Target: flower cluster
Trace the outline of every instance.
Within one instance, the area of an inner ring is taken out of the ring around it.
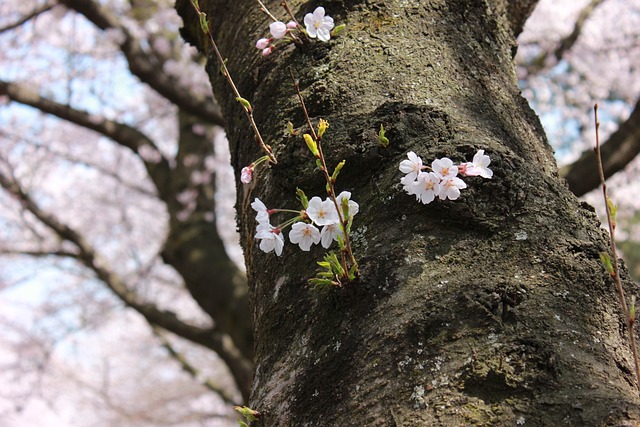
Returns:
[[[275,250],[276,255],[281,255],[285,240],[282,230],[291,224],[289,239],[293,244],[298,244],[301,250],[309,251],[312,245],[320,243],[324,248],[328,249],[334,241],[344,240],[344,231],[341,225],[340,218],[336,205],[331,198],[322,199],[316,196],[309,200],[305,210],[299,212],[285,209],[268,209],[257,197],[251,205],[256,212],[256,219],[258,223],[255,238],[260,240],[260,249],[267,253]],[[359,212],[359,204],[350,199],[352,193],[344,191],[335,198],[342,212],[343,218],[349,221]],[[277,212],[294,212],[298,215],[278,226],[271,225],[270,216]]]
[[[413,152],[408,153],[408,160],[402,160],[398,169],[406,175],[400,180],[404,190],[411,195],[415,195],[417,200],[425,204],[432,202],[437,197],[442,200],[448,199],[455,200],[460,196],[460,191],[468,186],[457,175],[463,176],[479,176],[489,179],[493,176],[493,172],[489,168],[490,160],[489,156],[484,154],[484,150],[479,150],[474,156],[473,161],[455,165],[452,160],[446,157],[434,160],[430,167],[423,164],[422,159]]]
[[[331,31],[334,27],[334,22],[332,17],[325,15],[325,9],[322,7],[317,7],[313,13],[305,14],[304,21],[307,36],[311,38],[317,38],[325,43],[330,40]],[[275,41],[290,36],[292,40],[296,37],[290,33],[298,28],[299,24],[293,20],[286,23],[279,21],[272,22],[269,27],[271,37],[265,38],[260,38],[256,43],[255,47],[261,51],[263,56],[267,56],[271,54],[275,48]]]
[[[256,48],[261,50],[263,56],[267,56],[272,53],[275,47],[272,43],[276,40],[283,39],[293,29],[297,28],[297,24],[293,21],[290,21],[286,24],[279,21],[275,21],[269,25],[271,37],[267,38],[260,38],[256,43]]]

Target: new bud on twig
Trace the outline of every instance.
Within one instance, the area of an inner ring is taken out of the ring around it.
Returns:
[[[316,158],[320,158],[320,155],[318,149],[317,144],[313,138],[308,134],[304,134],[303,137],[307,146],[312,153]]]

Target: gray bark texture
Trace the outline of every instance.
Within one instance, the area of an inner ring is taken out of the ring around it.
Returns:
[[[337,23],[347,23],[347,31],[329,42],[279,48],[266,59],[254,47],[255,41],[266,34],[269,20],[253,1],[200,0],[218,44],[242,95],[254,104],[256,121],[278,157],[278,164],[263,172],[252,189],[238,187],[237,210],[247,262],[255,341],[254,378],[250,406],[262,413],[260,426],[314,426],[605,425],[631,425],[640,419],[640,408],[624,326],[613,284],[599,261],[599,252],[607,250],[607,242],[592,208],[574,198],[558,175],[557,167],[537,117],[520,94],[512,60],[515,43],[513,35],[522,24],[502,1],[479,0],[459,1],[326,1],[322,5]],[[362,270],[358,282],[328,291],[311,291],[306,282],[324,253],[320,246],[307,253],[288,243],[281,257],[260,252],[254,240],[255,220],[248,203],[257,196],[270,208],[296,208],[295,188],[324,198],[324,183],[300,136],[286,134],[287,120],[304,132],[305,122],[288,74],[290,66],[298,78],[312,119],[326,118],[331,125],[322,142],[331,168],[344,158],[347,162],[336,184],[337,191],[348,190],[361,207],[354,223],[353,244]],[[484,149],[492,158],[493,179],[467,178],[468,187],[458,200],[421,205],[400,189],[398,164],[412,150],[427,162],[446,155],[456,162],[468,161],[478,149]],[[208,69],[216,97],[224,114],[236,173],[261,155],[242,112],[211,55]],[[204,50],[209,50],[189,1],[179,0],[177,7],[185,21],[184,37]],[[291,1],[290,5],[299,21],[320,3]],[[376,136],[381,124],[388,130],[389,148],[381,147]],[[283,21],[288,20],[276,0],[266,4]]]

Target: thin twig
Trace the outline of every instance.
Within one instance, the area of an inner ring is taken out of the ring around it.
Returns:
[[[200,10],[197,1],[191,0],[191,3],[200,19],[202,30],[208,38],[219,62],[220,62],[222,72],[231,88],[237,100],[242,103],[242,106],[253,130],[256,140],[265,153],[269,156],[270,163],[277,164],[277,161],[270,147],[266,145],[257,126],[252,113],[252,106],[244,104],[245,100],[240,94],[231,76],[224,60],[220,52],[211,32],[208,28],[208,23],[206,23],[206,14]]]
[[[607,192],[607,188],[604,175],[601,155],[600,151],[599,134],[598,107],[597,102],[594,106],[595,129],[596,139],[595,155],[597,159],[598,171],[602,187],[603,195],[605,203],[605,208],[610,235],[611,247],[613,262],[613,276],[616,286],[624,315],[626,320],[630,343],[635,365],[636,377],[637,382],[636,386],[640,392],[640,364],[634,331],[634,325],[635,319],[630,314],[626,301],[625,293],[620,278],[617,251],[615,240],[615,223],[612,219]]]
[[[37,17],[42,14],[52,9],[57,3],[47,3],[35,9],[30,13],[22,17],[17,21],[0,28],[0,33],[6,32],[17,28],[21,26],[30,20]]]
[[[302,27],[301,26],[296,19],[286,0],[283,0],[281,4],[285,9],[289,15],[292,21],[295,22],[298,27]]]
[[[219,395],[222,400],[227,404],[232,405],[237,403],[229,396],[226,390],[220,386],[214,383],[213,379],[207,378],[203,378],[201,372],[187,360],[187,358],[174,347],[165,334],[159,327],[152,325],[152,330],[155,336],[160,340],[162,347],[164,347],[172,358],[178,362],[183,370],[189,374],[206,388],[211,391]]]
[[[322,149],[321,141],[316,132],[311,122],[310,117],[300,90],[298,80],[296,79],[292,69],[290,68],[290,73],[293,83],[295,89],[302,107],[306,120],[312,134],[312,136],[317,145],[323,173],[327,182],[329,196],[333,202],[338,214],[338,216],[344,232],[344,239],[345,247],[349,255],[352,266],[357,266],[357,263],[353,254],[351,246],[348,231],[347,233],[348,219],[343,214],[341,207],[337,200],[333,183],[328,171]],[[346,265],[342,265],[345,269],[345,274],[348,274],[349,269]],[[343,258],[343,264],[347,264],[346,263]]]
[[[261,10],[271,18],[274,22],[277,21],[278,21],[278,19],[274,17],[274,15],[270,13],[270,12],[266,7],[260,0],[256,0],[260,6]]]

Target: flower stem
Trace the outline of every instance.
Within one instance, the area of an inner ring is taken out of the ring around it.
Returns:
[[[208,24],[206,24],[206,14],[200,10],[197,0],[191,0],[191,3],[201,20],[202,30],[208,38],[217,58],[221,65],[221,70],[232,90],[237,100],[241,101],[243,108],[253,130],[256,141],[269,158],[269,161],[273,164],[278,164],[271,148],[265,144],[252,114],[252,108],[244,99],[240,94],[227,68],[224,60],[216,44],[211,32],[208,28]]]
[[[256,0],[260,6],[261,10],[266,14],[267,14],[272,21],[278,21],[270,12],[262,2],[261,0]]]
[[[598,107],[597,102],[594,106],[595,130],[596,143],[595,150],[599,175],[605,204],[605,208],[610,235],[611,247],[613,262],[613,276],[627,325],[631,348],[635,364],[636,378],[636,386],[640,392],[640,362],[638,354],[634,330],[635,319],[631,316],[626,301],[625,292],[620,279],[617,251],[615,240],[615,223],[612,217],[609,200],[607,194],[607,188],[604,175],[599,140],[599,134]]]
[[[298,27],[301,28],[301,26],[296,19],[289,6],[287,1],[285,0],[283,0],[281,4],[285,9],[289,15],[292,21],[295,22]]]
[[[317,145],[319,155],[319,159],[321,163],[321,169],[327,182],[328,194],[333,202],[338,214],[339,220],[343,231],[345,248],[347,254],[352,267],[355,266],[355,270],[357,274],[357,263],[353,254],[349,237],[349,233],[347,233],[348,223],[348,218],[345,218],[342,209],[336,197],[333,181],[329,175],[322,149],[321,138],[319,138],[312,124],[299,87],[299,82],[295,77],[292,69],[290,68],[290,73],[293,83],[295,89],[302,107],[306,120],[313,138]],[[342,260],[343,268],[347,277],[343,278],[348,280],[349,267],[343,253]]]

